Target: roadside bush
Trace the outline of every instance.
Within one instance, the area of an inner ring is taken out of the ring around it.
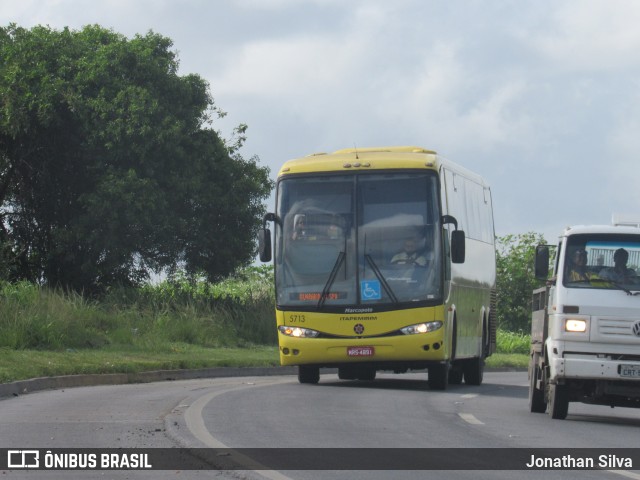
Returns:
[[[97,348],[109,343],[106,333],[113,322],[104,312],[100,312],[96,305],[85,301],[80,295],[47,289],[24,282],[11,285],[4,284],[0,290],[0,347],[8,347],[14,349],[31,349],[58,350],[68,348]]]
[[[131,345],[152,350],[164,348],[167,343],[176,342],[208,347],[260,345],[274,345],[276,341],[273,291],[270,268],[251,267],[214,286],[204,281],[189,281],[183,278],[141,288],[112,288],[99,300],[89,300],[76,293],[69,293],[24,282],[13,284],[0,282],[0,348],[54,350],[100,348],[109,345]]]

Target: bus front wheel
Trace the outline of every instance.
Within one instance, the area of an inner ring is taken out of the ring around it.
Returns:
[[[446,390],[448,381],[448,376],[449,364],[439,364],[428,367],[428,382],[430,389],[435,390]]]
[[[319,367],[302,365],[298,367],[298,379],[299,383],[304,384],[318,384],[320,376],[319,371]]]

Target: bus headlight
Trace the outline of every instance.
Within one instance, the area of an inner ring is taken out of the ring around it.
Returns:
[[[428,333],[437,330],[442,327],[443,323],[442,321],[433,321],[431,322],[421,323],[401,328],[401,332],[406,335],[419,334]]]
[[[313,330],[305,328],[300,327],[284,326],[279,326],[278,329],[282,334],[293,337],[300,338],[314,338],[319,336],[320,332]]]
[[[565,322],[565,332],[580,333],[585,332],[587,327],[586,321],[582,319],[567,319]]]

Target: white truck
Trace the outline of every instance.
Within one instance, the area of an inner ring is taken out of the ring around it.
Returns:
[[[541,413],[547,411],[553,419],[566,419],[570,402],[638,408],[640,403],[640,230],[637,226],[576,226],[565,229],[556,247],[550,279],[550,245],[537,246],[535,263],[536,277],[546,281],[546,286],[533,292],[531,345],[529,369],[529,411]]]

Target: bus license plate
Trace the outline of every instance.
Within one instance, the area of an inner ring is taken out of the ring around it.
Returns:
[[[364,347],[348,347],[347,354],[348,356],[353,357],[374,356],[374,347],[370,346],[366,346]]]
[[[635,378],[640,378],[640,366],[632,365],[627,365],[623,364],[621,365],[620,366],[620,376],[624,377]]]

